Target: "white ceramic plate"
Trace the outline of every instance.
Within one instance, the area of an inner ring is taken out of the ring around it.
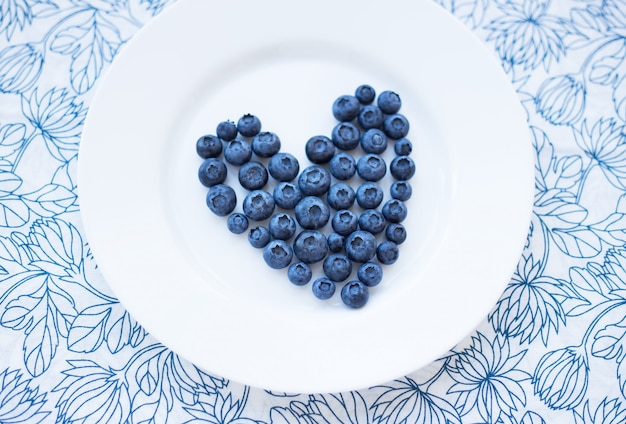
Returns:
[[[179,1],[139,32],[115,59],[92,102],[84,130],[79,159],[80,201],[88,240],[106,280],[133,316],[159,340],[206,371],[263,388],[291,392],[326,392],[359,389],[400,377],[434,360],[470,332],[486,316],[512,275],[527,235],[533,194],[533,158],[524,113],[507,79],[494,58],[469,31],[430,0],[346,1],[323,0],[304,4],[285,0]],[[252,112],[261,118],[264,128],[280,135],[283,148],[305,162],[304,144],[311,135],[329,134],[335,124],[330,105],[339,94],[350,94],[362,82],[401,93],[404,114],[409,117],[417,171],[406,225],[409,236],[395,265],[385,268],[385,280],[372,291],[368,305],[356,311],[342,306],[338,296],[325,303],[314,298],[309,286],[297,287],[288,282],[285,270],[271,270],[245,237],[229,234],[223,218],[212,215],[205,205],[205,188],[198,183],[195,141],[202,134],[213,133],[218,122]]]

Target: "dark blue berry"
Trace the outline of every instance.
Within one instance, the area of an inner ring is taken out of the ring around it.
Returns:
[[[318,135],[310,138],[305,145],[305,152],[308,159],[315,164],[321,164],[328,163],[335,154],[336,148],[331,139],[322,135]]]
[[[301,173],[298,179],[298,185],[302,193],[305,195],[319,196],[327,192],[330,186],[331,178],[329,171],[322,167],[317,165],[313,165],[304,169]]]
[[[327,278],[319,278],[314,281],[312,285],[312,289],[314,296],[321,300],[326,300],[332,297],[336,290],[336,284],[331,280]]]
[[[374,235],[368,231],[358,230],[347,236],[345,243],[345,248],[346,254],[350,260],[362,263],[367,262],[375,256],[377,243]]]
[[[301,286],[305,285],[311,280],[312,276],[312,272],[310,267],[306,263],[302,262],[297,262],[292,264],[291,264],[288,270],[288,278],[293,285]]]
[[[295,213],[296,219],[302,228],[309,229],[318,229],[324,227],[328,222],[330,218],[330,210],[327,204],[319,198],[315,196],[305,196],[295,205]]]
[[[398,180],[408,180],[414,176],[416,169],[414,161],[408,156],[396,156],[390,164],[390,172],[393,177]]]
[[[328,191],[327,198],[328,205],[330,205],[334,210],[348,209],[354,204],[355,198],[355,193],[353,189],[347,184],[341,182],[331,185]]]
[[[335,233],[330,233],[327,238],[329,251],[336,253],[338,253],[342,251],[344,247],[345,237],[339,234]]]
[[[227,169],[225,164],[221,160],[214,158],[208,158],[203,161],[198,170],[198,177],[202,185],[209,187],[222,183],[226,180],[227,174]]]
[[[350,121],[357,117],[360,108],[360,104],[358,100],[355,96],[349,95],[342,95],[336,99],[332,106],[332,112],[334,117],[339,121]]]
[[[394,139],[400,139],[406,137],[409,131],[410,126],[408,121],[406,117],[400,114],[395,114],[386,116],[383,122],[383,130],[388,137]]]
[[[196,147],[197,154],[204,159],[209,158],[213,158],[218,157],[221,153],[223,149],[222,141],[216,136],[212,135],[204,135],[197,140]]]
[[[412,187],[408,181],[395,181],[390,188],[390,194],[392,198],[404,201],[408,200],[412,195]]]
[[[407,234],[405,227],[399,223],[391,223],[386,227],[385,233],[387,240],[391,241],[397,244],[401,244],[406,240]]]
[[[365,130],[372,128],[379,128],[382,126],[384,119],[384,115],[378,106],[372,105],[365,105],[361,110],[358,115],[358,121],[361,127]]]
[[[284,209],[293,209],[302,198],[303,196],[298,186],[290,182],[281,182],[274,188],[273,195],[276,205]]]
[[[263,188],[267,184],[269,176],[266,168],[262,163],[255,161],[248,161],[239,168],[238,177],[241,186],[249,190],[255,190]]]
[[[266,191],[260,190],[253,190],[244,199],[242,207],[244,213],[250,220],[257,221],[261,221],[267,219],[273,214],[275,207],[275,203],[272,195]]]
[[[218,184],[211,187],[207,193],[206,200],[207,205],[212,212],[219,216],[225,216],[231,213],[236,206],[237,200],[235,192],[230,186],[223,184]]]
[[[237,127],[234,122],[230,121],[220,122],[217,126],[216,131],[217,137],[227,142],[235,139],[238,133]]]
[[[263,257],[265,261],[271,268],[280,269],[287,267],[290,263],[293,257],[293,249],[288,243],[283,240],[272,240],[264,247]]]
[[[331,175],[337,179],[342,180],[347,180],[351,178],[355,175],[356,171],[356,162],[352,155],[345,152],[339,152],[333,157],[329,163],[329,168]]]
[[[346,236],[357,230],[359,221],[357,216],[352,210],[340,210],[335,213],[332,219],[331,224],[335,232],[341,235]]]
[[[277,153],[278,153],[281,147],[281,142],[279,138],[275,133],[271,132],[260,132],[254,136],[251,142],[251,147],[253,151],[256,155],[260,157],[265,158],[271,157]]]
[[[248,137],[252,137],[259,133],[261,129],[261,123],[258,117],[254,115],[250,114],[245,114],[238,120],[237,125],[237,129],[242,136]]]
[[[340,282],[345,280],[351,275],[352,271],[352,263],[345,254],[331,254],[324,260],[323,265],[323,270],[325,275],[331,280],[336,282]]]
[[[385,218],[381,212],[375,209],[368,209],[363,212],[359,217],[358,221],[359,227],[362,230],[367,231],[373,234],[378,234],[384,231],[386,225]]]
[[[374,101],[376,94],[374,88],[369,85],[365,84],[358,87],[355,92],[355,96],[361,104],[366,105],[371,103]]]
[[[376,250],[376,255],[378,260],[381,264],[388,265],[392,264],[396,262],[399,256],[399,249],[396,243],[389,241],[382,241],[378,246]]]
[[[349,307],[354,308],[359,308],[365,305],[369,298],[369,288],[359,281],[352,281],[345,284],[341,290],[341,298],[344,304]]]
[[[269,174],[275,179],[279,181],[291,181],[299,174],[299,162],[294,156],[288,153],[281,153],[279,152],[272,156],[268,164]]]
[[[373,153],[380,154],[386,150],[387,146],[387,137],[384,132],[377,128],[371,128],[364,133],[361,138],[361,146],[364,151],[368,153]]]
[[[411,154],[412,152],[412,145],[411,141],[405,138],[401,138],[401,139],[395,141],[394,148],[394,152],[399,156],[407,156]]]
[[[357,188],[356,195],[356,200],[359,205],[360,206],[365,209],[374,209],[378,207],[382,202],[384,195],[382,187],[375,182],[367,181],[362,184]]]
[[[294,255],[301,261],[308,264],[319,262],[325,257],[328,252],[328,245],[326,237],[322,232],[315,230],[304,230],[297,235],[293,245]]]
[[[227,227],[232,233],[236,234],[240,234],[244,232],[248,229],[249,222],[247,218],[244,214],[240,213],[232,213],[228,218],[227,223]]]
[[[251,159],[252,155],[252,150],[250,145],[245,141],[236,139],[229,142],[226,146],[224,150],[224,157],[227,162],[235,166],[239,166],[247,162]]]
[[[357,147],[360,141],[361,133],[357,126],[356,126],[350,122],[339,122],[333,129],[331,135],[332,140],[334,144],[338,149],[345,150],[351,150]]]
[[[266,227],[262,226],[258,226],[251,229],[248,234],[248,240],[251,245],[256,248],[263,248],[268,244],[271,239],[271,235],[269,231]]]
[[[392,223],[399,223],[405,220],[408,213],[406,205],[401,201],[397,199],[391,199],[385,203],[382,209],[382,213],[386,220]]]
[[[382,157],[376,154],[370,153],[363,156],[358,160],[357,165],[357,172],[359,176],[365,180],[370,181],[378,181],[383,178],[386,173],[386,164]]]
[[[402,104],[400,97],[396,92],[386,90],[380,93],[377,102],[380,109],[386,114],[393,114],[397,113],[400,109]]]
[[[295,220],[291,215],[284,213],[276,213],[270,220],[268,226],[271,235],[276,239],[287,240],[294,236],[296,229],[296,224]]]
[[[363,264],[358,268],[357,272],[357,276],[360,281],[368,287],[372,287],[378,285],[382,280],[383,273],[382,268],[378,263],[372,262],[368,262]]]

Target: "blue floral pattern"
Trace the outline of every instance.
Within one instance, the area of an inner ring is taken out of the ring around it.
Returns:
[[[124,44],[143,26],[175,0],[0,0],[0,281],[0,423],[146,423],[279,424],[350,423],[400,424],[469,422],[522,424],[569,423],[626,423],[626,97],[626,0],[433,0],[473,31],[499,60],[525,107],[535,152],[536,186],[532,221],[527,244],[508,286],[483,322],[469,336],[441,358],[403,378],[356,392],[325,394],[291,394],[270,392],[210,375],[176,356],[146,333],[110,292],[96,265],[82,231],[76,176],[80,136],[94,88]]]

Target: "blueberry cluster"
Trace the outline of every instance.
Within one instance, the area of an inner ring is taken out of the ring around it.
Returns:
[[[406,230],[402,223],[408,215],[405,202],[413,195],[409,181],[415,173],[415,164],[411,157],[412,144],[407,138],[410,122],[399,112],[402,104],[399,94],[386,90],[378,95],[370,85],[360,85],[353,94],[339,96],[332,105],[332,113],[338,122],[328,135],[312,136],[305,144],[305,154],[312,164],[301,170],[299,162],[293,155],[280,151],[281,141],[275,133],[261,130],[260,118],[250,114],[243,115],[237,122],[225,121],[218,124],[215,135],[204,135],[197,140],[196,151],[203,160],[198,171],[199,180],[208,190],[206,201],[208,208],[218,216],[227,216],[227,229],[236,234],[248,233],[249,243],[255,248],[263,249],[263,257],[268,266],[277,269],[286,268],[288,279],[295,285],[303,286],[313,280],[312,291],[318,299],[327,299],[333,296],[339,283],[346,282],[340,292],[343,303],[352,308],[362,307],[369,300],[369,288],[379,284],[383,275],[383,265],[390,265],[398,261],[399,245],[407,239]],[[239,183],[248,192],[242,202],[242,212],[235,212],[238,200],[234,189],[225,183],[228,169],[236,170]],[[389,172],[393,180],[387,200],[380,182]],[[395,155],[388,166],[382,156],[391,144]],[[321,263],[322,276],[314,279],[312,264]],[[271,177],[275,182],[273,189],[267,189]]]

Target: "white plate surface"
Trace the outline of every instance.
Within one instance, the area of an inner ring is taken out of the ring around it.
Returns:
[[[286,0],[232,1],[180,0],[140,31],[116,58],[94,97],[83,133],[79,159],[80,202],[87,236],[97,261],[109,284],[133,316],[160,341],[208,372],[267,389],[291,392],[330,392],[363,388],[406,375],[435,359],[469,333],[487,315],[511,277],[527,235],[533,195],[533,156],[525,116],[508,80],[494,58],[466,28],[429,0],[291,2]],[[408,241],[401,245],[400,261],[386,268],[384,281],[372,290],[369,304],[356,311],[342,306],[337,295],[326,303],[313,298],[309,286],[297,287],[288,282],[285,270],[271,270],[263,261],[260,251],[250,247],[245,236],[228,233],[224,219],[211,214],[204,202],[206,190],[196,179],[200,159],[195,152],[195,140],[202,134],[213,133],[218,122],[252,112],[261,118],[264,129],[278,133],[284,150],[296,155],[305,167],[304,143],[311,135],[329,134],[335,123],[331,113],[332,102],[339,94],[349,94],[362,82],[401,93],[404,113],[410,120],[417,172],[412,182],[415,195],[409,200]]]

